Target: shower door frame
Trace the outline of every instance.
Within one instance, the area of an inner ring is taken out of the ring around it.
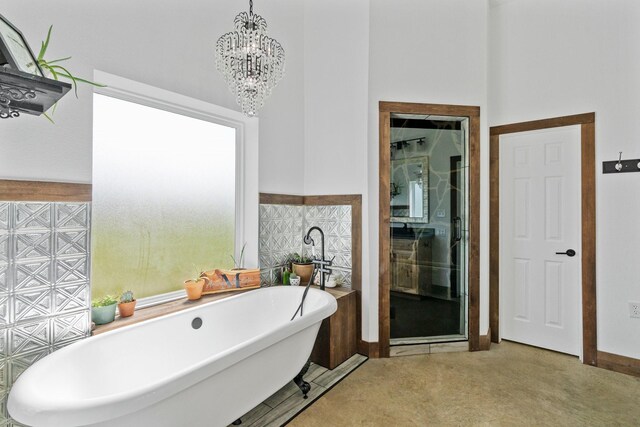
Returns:
[[[480,343],[479,326],[479,289],[480,231],[480,107],[442,104],[431,104],[379,101],[379,108],[379,306],[379,357],[390,357],[390,286],[391,282],[390,265],[390,148],[390,118],[392,113],[465,117],[469,118],[469,223],[468,264],[468,335],[469,351],[478,351],[486,348]]]

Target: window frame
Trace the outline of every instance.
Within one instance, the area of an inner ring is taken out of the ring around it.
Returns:
[[[94,93],[214,123],[235,129],[236,144],[235,163],[235,225],[234,256],[238,259],[246,241],[245,260],[246,265],[258,265],[258,216],[259,212],[258,171],[258,119],[254,117],[250,118],[239,112],[194,98],[101,71],[94,70],[94,81],[100,82],[105,87],[94,87]],[[180,299],[185,297],[184,289],[138,299],[136,309],[148,307]]]

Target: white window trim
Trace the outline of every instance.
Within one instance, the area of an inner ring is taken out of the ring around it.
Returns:
[[[259,152],[258,147],[258,129],[259,123],[257,118],[250,118],[239,112],[183,95],[101,71],[95,70],[93,80],[107,86],[103,87],[94,87],[94,93],[100,94],[199,119],[234,128],[236,132],[236,207],[235,222],[236,226],[234,255],[238,260],[245,241],[244,266],[258,267],[259,200],[258,179]],[[138,299],[137,309],[176,300],[185,296],[184,290]]]

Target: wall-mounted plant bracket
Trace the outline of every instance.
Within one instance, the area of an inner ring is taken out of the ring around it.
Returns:
[[[4,119],[18,117],[23,113],[39,116],[49,109],[71,89],[71,84],[42,77],[36,75],[10,69],[4,67],[0,67],[0,118]]]

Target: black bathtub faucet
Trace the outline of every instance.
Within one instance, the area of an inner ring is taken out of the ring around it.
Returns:
[[[305,236],[303,240],[305,244],[315,246],[315,242],[311,237],[311,232],[315,230],[319,232],[321,237],[321,258],[316,260],[314,256],[313,263],[317,268],[320,275],[320,289],[325,291],[325,283],[326,277],[332,274],[332,270],[328,268],[332,265],[333,260],[325,260],[325,245],[324,234],[321,228],[317,226],[312,226],[308,231]]]

